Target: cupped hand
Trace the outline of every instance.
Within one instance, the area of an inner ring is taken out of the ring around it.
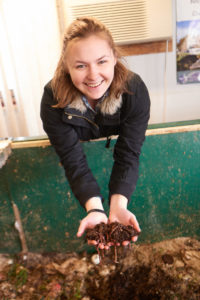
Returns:
[[[108,221],[108,219],[106,215],[98,212],[93,212],[89,214],[85,217],[85,218],[81,220],[79,228],[78,227],[77,237],[81,237],[84,233],[86,229],[90,228],[94,228],[97,224],[102,223],[100,222],[107,223]],[[105,245],[100,243],[99,245],[98,242],[94,240],[89,240],[88,243],[90,245],[94,245],[95,247],[98,243],[98,247],[101,249],[108,249],[108,246]]]
[[[122,207],[118,208],[116,207],[110,211],[109,219],[109,223],[116,222],[118,222],[126,226],[131,225],[129,226],[133,226],[133,227],[136,231],[141,232],[141,230],[139,226],[139,224],[134,214],[127,209]],[[125,241],[121,244],[124,246],[128,245],[131,242],[127,241]],[[131,238],[133,242],[136,242],[138,237],[136,236],[135,236]]]

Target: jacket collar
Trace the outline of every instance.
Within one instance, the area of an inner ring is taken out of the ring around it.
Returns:
[[[112,115],[116,113],[119,108],[121,107],[122,103],[122,97],[120,94],[120,97],[115,99],[116,98],[112,98],[106,97],[104,100],[97,104],[97,106],[102,114],[104,115],[109,114],[107,115]],[[85,104],[81,98],[81,96],[73,100],[73,102],[68,105],[68,108],[72,108],[77,110],[81,112],[82,114],[86,112],[87,110],[87,108]]]

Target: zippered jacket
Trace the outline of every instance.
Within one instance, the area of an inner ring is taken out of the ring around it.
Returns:
[[[132,93],[124,93],[117,99],[110,99],[107,97],[96,106],[96,113],[86,106],[81,97],[76,99],[64,108],[55,108],[51,106],[58,104],[55,98],[54,98],[50,82],[44,87],[44,91],[41,103],[41,118],[43,122],[43,127],[56,151],[65,170],[66,177],[75,196],[83,207],[88,199],[95,196],[102,197],[99,186],[90,169],[80,141],[86,141],[103,137],[108,137],[112,135],[118,135],[113,154],[114,161],[109,183],[109,200],[112,194],[120,194],[125,196],[129,200],[135,188],[138,177],[139,161],[139,157],[144,140],[150,112],[150,101],[148,91],[143,81],[138,75],[134,73],[129,82],[129,91]]]

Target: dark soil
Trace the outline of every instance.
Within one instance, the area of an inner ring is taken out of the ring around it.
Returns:
[[[88,229],[87,230],[86,235],[86,239],[89,240],[94,240],[98,243],[96,247],[99,255],[101,259],[104,257],[104,252],[99,250],[99,244],[103,244],[105,246],[111,243],[114,247],[114,262],[116,263],[118,262],[117,255],[117,246],[119,246],[122,242],[127,241],[131,241],[133,236],[137,236],[141,233],[137,231],[131,226],[130,225],[126,226],[117,222],[112,222],[114,223],[107,224],[103,223],[97,224],[94,228]]]
[[[132,248],[126,247],[118,247],[119,257],[118,265],[113,262],[113,247],[107,250],[105,259],[99,264],[95,262],[94,257],[98,254],[81,253],[83,254],[71,253],[52,253],[46,254],[28,253],[25,255],[20,254],[15,256],[11,256],[7,254],[0,254],[0,299],[21,300],[126,300],[200,300],[200,241],[190,238],[178,238],[170,240],[163,241],[156,243],[139,245],[133,244]]]
[[[98,244],[101,243],[105,245],[109,243],[115,244],[120,243],[120,244],[124,241],[131,241],[132,237],[137,236],[139,235],[139,231],[138,233],[132,226],[126,226],[117,222],[113,222],[115,223],[107,224],[103,223],[97,224],[94,228],[90,229],[87,230],[86,236],[87,240],[93,240],[97,241]]]

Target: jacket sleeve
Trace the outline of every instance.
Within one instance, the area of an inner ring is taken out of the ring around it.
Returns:
[[[41,118],[43,123],[43,127],[49,138],[51,143],[55,149],[65,170],[65,173],[73,193],[83,207],[88,199],[94,196],[100,196],[100,190],[96,181],[91,171],[88,166],[87,161],[77,134],[73,127],[69,124],[63,122],[62,119],[63,110],[59,108],[53,108],[52,105],[56,104],[55,99],[54,101],[52,90],[49,85],[46,85],[44,91],[41,103]]]
[[[139,167],[139,157],[141,152],[141,148],[145,138],[145,132],[147,128],[150,112],[150,101],[148,91],[144,83],[139,76],[135,74],[132,79],[130,83],[130,89],[133,94],[127,94],[127,93],[123,95],[123,103],[122,107],[121,116],[120,130],[118,138],[115,145],[114,154],[114,163],[111,174],[109,185],[109,198],[114,194],[121,194],[125,196],[130,201],[131,195],[135,189],[138,177]]]

